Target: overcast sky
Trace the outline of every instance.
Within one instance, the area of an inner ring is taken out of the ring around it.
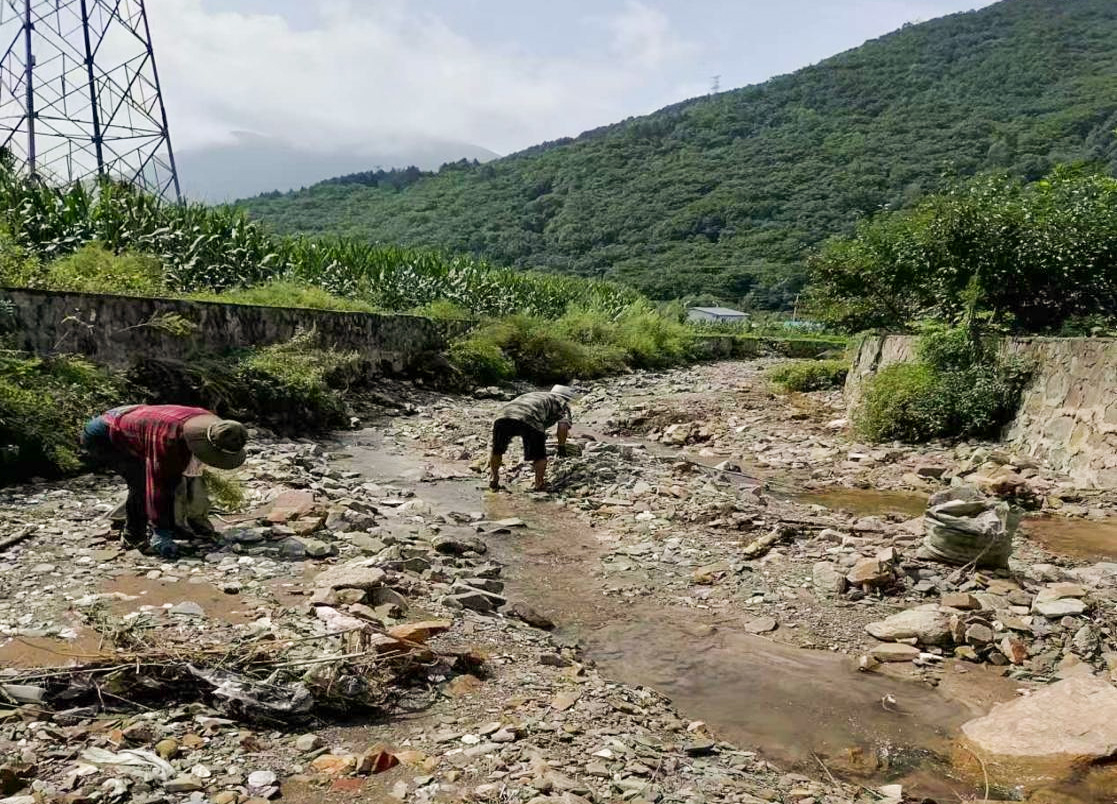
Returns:
[[[989,5],[991,0],[545,0],[156,0],[147,4],[176,149],[228,142],[232,131],[249,131],[305,146],[331,148],[343,143],[371,147],[423,139],[467,142],[505,153],[643,113],[708,91],[716,74],[723,90],[746,85],[802,67],[909,23]]]

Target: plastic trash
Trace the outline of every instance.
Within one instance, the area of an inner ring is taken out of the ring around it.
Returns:
[[[248,720],[267,721],[296,718],[306,714],[314,707],[315,701],[309,689],[302,683],[280,685],[257,682],[226,671],[202,668],[189,665],[191,674],[213,686],[212,694],[228,713]]]
[[[42,703],[46,692],[44,688],[36,686],[16,684],[0,684],[0,692],[4,698],[21,704],[28,703]]]
[[[83,751],[80,756],[82,762],[100,768],[107,768],[134,775],[140,776],[146,780],[156,779],[160,781],[167,781],[177,774],[174,767],[154,753],[143,749],[131,749],[114,752],[99,747],[91,747]]]

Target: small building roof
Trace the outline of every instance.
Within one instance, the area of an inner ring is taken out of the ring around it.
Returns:
[[[723,316],[747,317],[747,313],[723,307],[693,307],[689,310],[698,311],[712,315]]]

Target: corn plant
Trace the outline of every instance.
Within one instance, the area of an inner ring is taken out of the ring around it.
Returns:
[[[321,288],[337,296],[359,299],[386,310],[407,311],[442,299],[477,315],[498,316],[522,313],[554,320],[571,308],[593,309],[614,317],[642,298],[635,291],[609,282],[501,269],[473,257],[338,238],[280,237],[232,207],[209,207],[201,204],[169,205],[131,186],[106,181],[95,187],[76,184],[56,188],[18,175],[0,159],[0,222],[19,245],[45,263],[66,256],[96,240],[115,253],[131,252],[152,255],[160,261],[167,292],[225,291],[283,279]]]

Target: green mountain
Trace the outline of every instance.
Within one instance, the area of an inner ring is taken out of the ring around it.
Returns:
[[[290,193],[244,201],[251,214],[283,231],[330,233],[476,253],[502,264],[625,280],[657,298],[699,296],[764,305],[786,304],[801,285],[803,260],[817,244],[885,206],[902,207],[957,178],[999,169],[1037,179],[1059,162],[1097,160],[1117,170],[1117,3],[1112,0],[1006,0],[984,9],[911,26],[797,72],[754,86],[698,99],[484,164],[459,163],[422,175],[359,174]]]

